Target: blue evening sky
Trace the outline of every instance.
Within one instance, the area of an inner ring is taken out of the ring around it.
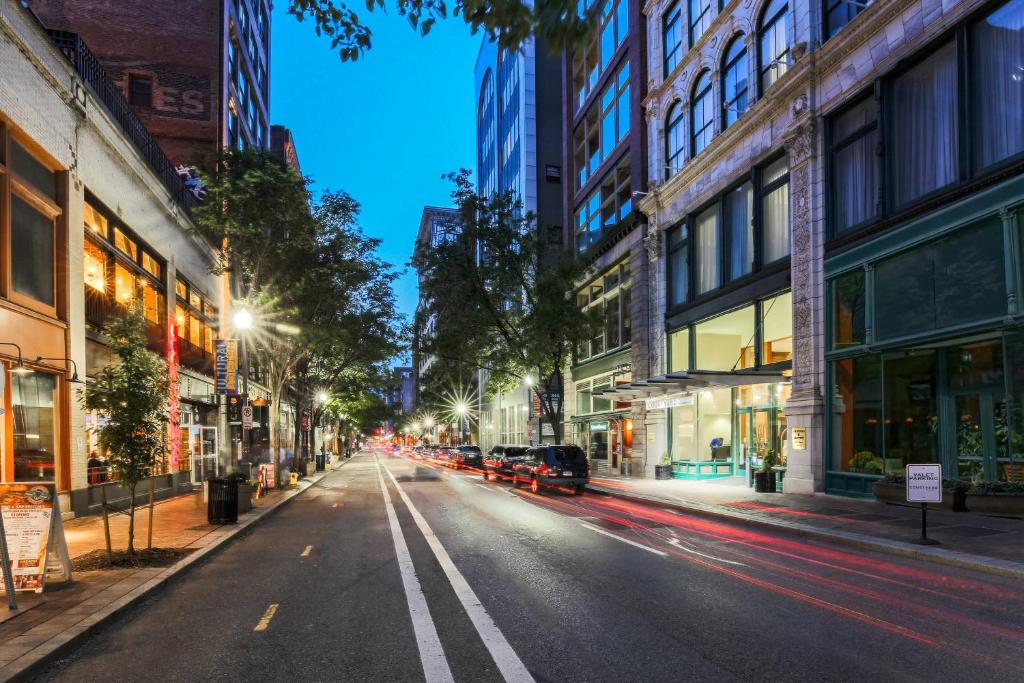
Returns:
[[[292,129],[302,171],[316,182],[314,189],[345,190],[362,204],[361,223],[367,234],[383,239],[382,258],[403,269],[409,260],[424,204],[450,206],[450,183],[441,179],[442,174],[464,167],[475,168],[475,112],[473,90],[473,68],[482,37],[472,35],[460,17],[437,23],[427,37],[420,37],[403,18],[378,12],[359,14],[373,31],[373,46],[359,62],[342,63],[326,38],[317,38],[309,21],[301,23],[285,12],[287,2],[278,2],[272,16],[271,121]],[[396,287],[400,308],[411,319],[417,302],[416,279],[407,271]]]

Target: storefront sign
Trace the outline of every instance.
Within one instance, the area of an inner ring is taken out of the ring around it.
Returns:
[[[806,428],[800,427],[794,427],[792,430],[792,448],[795,450],[806,450]]]
[[[0,486],[0,506],[15,590],[43,592],[51,552],[56,551],[56,561],[65,575],[70,579],[70,564],[54,484],[11,484]]]
[[[227,341],[219,339],[215,341],[215,365],[216,387],[216,394],[224,396],[227,392],[227,370],[228,364]]]
[[[644,401],[646,411],[650,411],[693,405],[694,399],[693,394],[682,394],[671,396],[646,399]]]
[[[933,503],[942,503],[942,472],[940,464],[909,464],[906,468],[906,502]]]

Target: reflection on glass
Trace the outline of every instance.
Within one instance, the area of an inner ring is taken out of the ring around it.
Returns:
[[[26,375],[10,373],[14,455],[14,481],[55,481],[55,465],[54,452],[56,439],[54,394],[56,386],[54,375],[36,372]]]

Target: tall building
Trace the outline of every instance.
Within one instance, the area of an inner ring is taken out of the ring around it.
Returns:
[[[652,470],[656,460],[649,457],[643,403],[632,404],[622,396],[610,397],[604,393],[649,375],[647,321],[651,315],[645,217],[636,210],[636,198],[646,191],[648,178],[646,128],[643,104],[647,85],[647,35],[639,0],[600,0],[599,24],[587,41],[564,55],[565,190],[564,197],[564,243],[593,264],[594,276],[579,285],[578,298],[580,307],[600,311],[606,321],[597,335],[578,349],[565,390],[567,413],[566,433],[586,451],[596,472],[624,473]]]
[[[562,79],[560,58],[531,39],[515,52],[502,51],[493,41],[484,38],[479,52],[474,73],[477,111],[477,171],[478,193],[487,197],[510,192],[522,203],[522,211],[536,216],[534,227],[540,238],[550,242],[553,250],[561,249],[563,228],[562,147]],[[541,425],[539,403],[535,404],[529,387],[519,386],[491,397],[484,391],[480,392],[480,445],[486,449],[498,443],[536,443],[551,434],[550,425]],[[487,386],[487,372],[482,370],[478,379],[479,386]]]
[[[287,127],[275,124],[271,126],[270,147],[271,151],[279,157],[290,168],[296,171],[301,171],[297,150],[291,131]]]
[[[131,109],[175,166],[185,167],[218,148],[269,147],[270,0],[195,0],[187,4],[138,0],[31,0],[30,7],[49,28],[75,33],[83,38],[109,77],[119,86]]]
[[[1020,115],[1024,101],[1024,0],[837,2],[766,0],[747,4],[694,1],[648,3],[650,93],[648,99],[651,192],[640,204],[652,227],[652,269],[659,314],[650,319],[650,373],[620,393],[646,406],[649,426],[664,422],[649,438],[671,455],[678,476],[690,478],[744,476],[770,452],[784,458],[786,492],[868,496],[882,475],[901,475],[911,463],[942,463],[946,477],[1008,482],[1024,478],[1024,460],[1019,452],[1024,340],[1020,305],[1024,146]]]

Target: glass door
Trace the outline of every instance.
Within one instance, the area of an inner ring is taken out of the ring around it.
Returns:
[[[736,410],[735,441],[735,450],[734,454],[737,475],[745,473],[749,460],[756,451],[752,414],[752,408],[740,408]]]
[[[959,478],[974,481],[998,479],[1001,465],[1008,460],[1006,437],[1005,411],[1001,411],[1002,425],[997,424],[997,403],[1002,404],[994,391],[973,391],[953,394],[952,398],[954,409],[953,432],[950,441],[955,446],[956,470]]]

